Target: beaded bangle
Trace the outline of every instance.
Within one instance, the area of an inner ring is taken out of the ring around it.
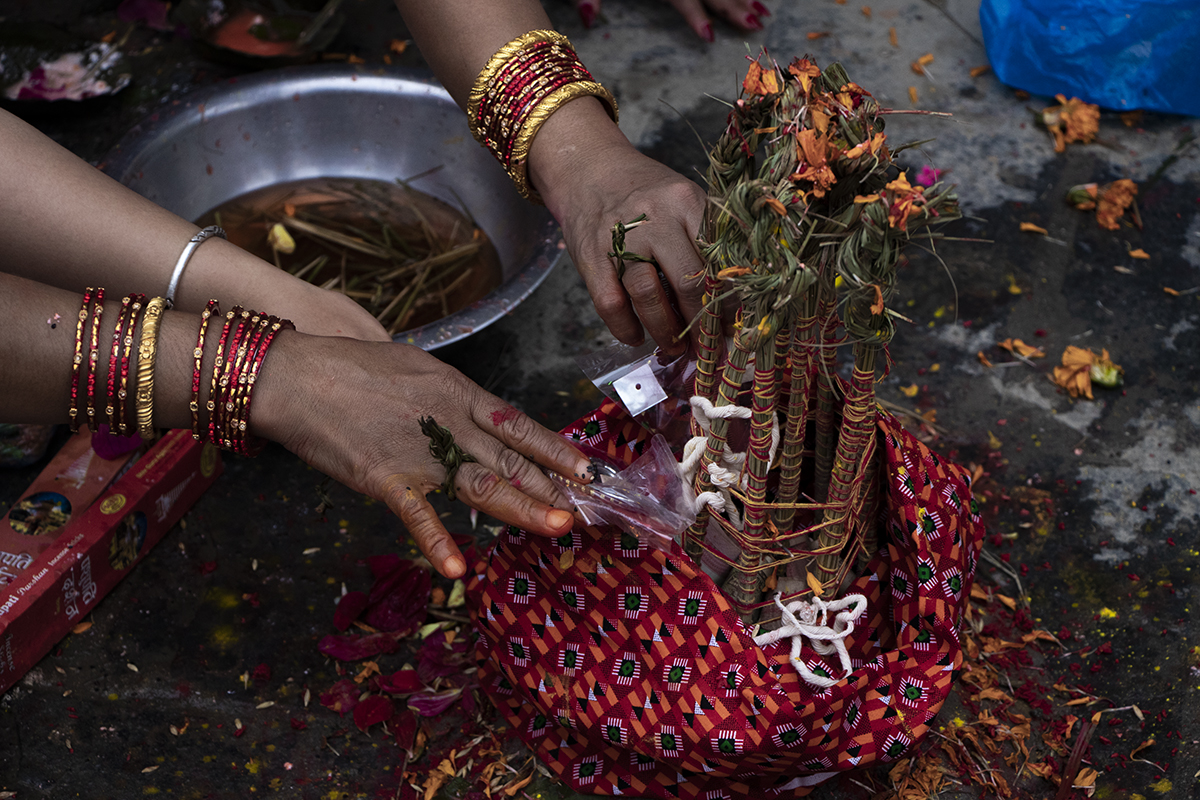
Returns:
[[[99,348],[101,324],[105,292],[104,287],[96,289],[95,302],[92,311],[92,316],[89,340],[88,367],[86,390],[87,396],[86,407],[87,423],[90,431],[94,432],[98,429],[96,419],[96,369],[100,353]]]
[[[220,377],[216,410],[216,432],[218,436],[213,443],[226,449],[231,449],[232,445],[229,434],[229,407],[230,381],[240,353],[243,358],[245,351],[244,334],[248,332],[247,322],[254,312],[243,309],[239,315],[237,327],[228,343],[228,349],[224,352],[223,369]]]
[[[234,449],[234,430],[236,426],[235,409],[238,384],[237,380],[245,362],[248,349],[254,333],[266,316],[253,311],[243,311],[243,322],[229,346],[232,355],[226,358],[226,371],[221,383],[222,395],[218,407],[223,435],[220,445],[229,450]]]
[[[110,431],[114,434],[118,434],[116,394],[117,386],[117,377],[120,359],[122,333],[132,300],[132,295],[128,295],[122,299],[114,326],[108,367],[106,391],[107,405],[105,409]]]
[[[79,430],[80,421],[79,394],[78,395],[80,370],[83,358],[84,330],[84,324],[88,317],[88,312],[94,291],[93,287],[88,287],[84,293],[82,303],[77,320],[74,355],[72,365],[72,375],[70,395],[69,418],[70,428],[73,433]]]
[[[514,39],[495,53],[478,76],[468,97],[468,119],[474,138],[488,148],[505,168],[522,196],[540,204],[541,198],[529,183],[527,165],[530,148],[539,128],[562,105],[583,96],[595,96],[604,103],[611,118],[616,122],[619,114],[617,104],[611,93],[596,81],[579,60],[568,39],[555,31],[535,30]]]
[[[288,319],[275,319],[261,344],[257,349],[250,364],[250,372],[246,379],[243,406],[237,432],[237,452],[249,456],[257,455],[265,445],[265,441],[259,437],[251,437],[248,433],[250,409],[254,385],[269,348],[278,332],[285,329],[294,330],[296,326]]]
[[[220,441],[217,432],[217,416],[218,386],[222,367],[224,363],[224,353],[234,318],[243,312],[242,306],[236,306],[225,314],[225,320],[219,340],[213,369],[209,396],[206,405],[208,413],[208,441],[217,445]]]
[[[201,320],[196,345],[193,351],[194,367],[192,379],[190,409],[192,420],[192,435],[195,440],[201,440],[199,407],[200,403],[200,391],[202,364],[207,330],[211,317],[220,314],[219,303],[215,300],[210,300],[201,314]]]
[[[136,428],[130,421],[128,403],[128,385],[135,332],[147,301],[145,294],[130,294],[131,305],[122,340],[122,350],[119,365],[119,383],[116,397],[117,419],[116,431],[123,436],[131,436],[136,432]]]
[[[154,370],[157,347],[157,339],[159,326],[165,306],[165,298],[155,297],[146,305],[138,350],[137,373],[137,386],[135,394],[136,419],[140,435],[147,441],[152,441],[155,437],[153,406],[154,384]]]
[[[228,384],[221,399],[224,425],[221,445],[227,449],[237,451],[238,434],[248,369],[264,332],[274,319],[268,315],[255,313],[238,346]]]

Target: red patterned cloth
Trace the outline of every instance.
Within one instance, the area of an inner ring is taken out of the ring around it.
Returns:
[[[849,591],[864,594],[869,602],[847,643],[854,672],[832,688],[818,689],[804,682],[788,661],[789,641],[760,648],[714,582],[676,546],[661,552],[613,529],[579,528],[556,540],[511,529],[503,534],[469,586],[481,636],[479,650],[482,685],[517,733],[568,786],[582,793],[705,800],[803,796],[832,773],[904,756],[924,733],[947,695],[962,658],[957,625],[968,596],[983,532],[965,469],[941,459],[881,412],[878,428],[886,465],[887,486],[881,550]],[[565,431],[577,441],[606,451],[611,459],[624,465],[635,459],[650,436],[608,403]],[[806,646],[805,663],[819,674],[841,674],[836,656],[821,657]]]

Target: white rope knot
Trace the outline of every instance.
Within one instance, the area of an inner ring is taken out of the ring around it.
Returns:
[[[744,490],[748,484],[749,477],[744,471],[747,455],[743,452],[736,453],[725,443],[720,463],[705,464],[706,469],[716,490],[698,494],[695,501],[695,511],[708,504],[718,515],[728,510],[730,521],[737,527],[741,527],[741,520],[733,503],[730,489],[736,487]],[[708,433],[713,419],[748,419],[753,415],[750,408],[735,405],[715,406],[703,396],[693,396],[690,401],[694,417],[704,434]],[[706,434],[691,438],[686,444],[678,469],[681,479],[689,485],[693,484],[707,444]],[[773,463],[780,441],[780,429],[778,417],[772,419],[771,440],[768,457],[769,463]]]
[[[764,646],[786,638],[791,638],[790,661],[807,683],[822,688],[834,686],[849,675],[852,671],[848,652],[844,641],[854,630],[854,621],[866,611],[867,601],[862,594],[850,594],[841,599],[827,603],[817,596],[808,601],[798,600],[785,605],[782,601],[782,593],[776,593],[775,603],[781,610],[783,624],[777,629],[753,638],[757,645]],[[843,673],[839,679],[816,674],[800,658],[806,636],[811,642],[811,648],[820,655],[837,652]],[[831,626],[829,622],[830,613],[834,615]]]

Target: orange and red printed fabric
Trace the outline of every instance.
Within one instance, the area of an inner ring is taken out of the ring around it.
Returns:
[[[517,733],[564,783],[581,793],[703,800],[800,797],[836,772],[903,757],[924,734],[947,695],[962,658],[958,627],[969,593],[983,532],[966,470],[937,456],[881,411],[877,434],[884,453],[886,487],[879,552],[848,591],[863,594],[869,602],[847,642],[853,672],[825,690],[805,683],[789,661],[789,640],[760,648],[720,589],[677,545],[659,551],[613,528],[578,528],[552,540],[509,528],[471,582],[483,687]],[[612,461],[626,465],[637,457],[650,436],[610,402],[564,431],[571,438],[607,453]],[[801,658],[817,675],[841,675],[836,655],[822,657],[806,646]]]

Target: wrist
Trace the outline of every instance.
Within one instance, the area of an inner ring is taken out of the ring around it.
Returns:
[[[561,221],[573,199],[589,189],[578,188],[588,186],[587,174],[634,149],[628,140],[608,115],[603,104],[595,97],[583,97],[562,106],[543,124],[531,146],[528,167],[531,182],[555,217]]]

